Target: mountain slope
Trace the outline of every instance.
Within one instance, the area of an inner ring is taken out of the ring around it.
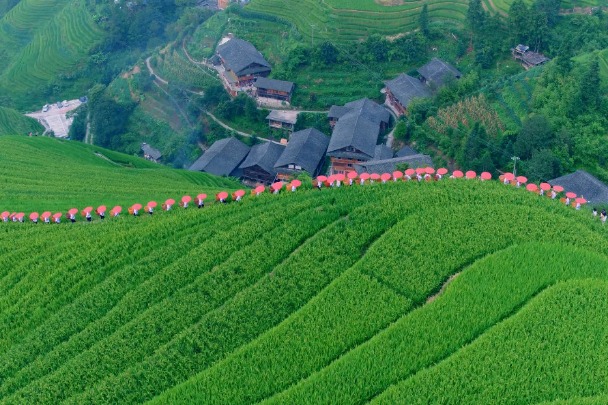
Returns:
[[[3,403],[137,403],[153,400],[160,402],[248,403],[265,400],[276,403],[345,403],[410,398],[410,387],[424,387],[425,396],[413,394],[415,400],[437,402],[445,393],[433,387],[452,375],[466,378],[484,364],[479,354],[501,356],[505,347],[482,342],[506,341],[504,324],[526,327],[527,315],[554,319],[556,328],[569,331],[570,318],[586,324],[585,332],[576,335],[569,344],[581,347],[585,353],[599,349],[596,341],[578,342],[590,333],[604,333],[590,322],[603,306],[570,308],[551,302],[571,298],[571,287],[587,298],[605,287],[602,283],[576,280],[607,279],[608,249],[605,245],[606,230],[585,211],[574,211],[548,199],[494,182],[448,180],[430,183],[391,183],[246,197],[239,204],[210,204],[204,209],[179,209],[136,218],[124,215],[101,222],[54,225],[3,223],[0,242],[0,398]],[[121,195],[128,199],[128,185],[143,198],[141,183],[155,181],[148,193],[159,192],[164,183],[167,195],[175,192],[176,171],[148,168],[153,165],[130,158],[135,168],[115,167],[84,145],[33,138],[7,137],[13,149],[25,148],[18,162],[23,170],[44,155],[46,164],[63,159],[70,171],[87,174],[67,178],[82,189],[111,174],[122,179]],[[595,389],[564,389],[562,398],[606,396],[601,373],[588,377]],[[498,370],[487,384],[494,389],[506,378],[515,384],[525,371],[519,368],[506,377]],[[533,356],[534,342],[551,332],[542,328],[535,339],[522,340],[520,355]],[[534,397],[538,401],[559,399],[546,394],[556,381],[549,377],[538,380],[549,387]],[[57,196],[47,191],[50,201],[69,206],[69,192]],[[450,358],[463,358],[468,367],[454,371]],[[108,197],[96,192],[87,196],[91,205]],[[455,274],[461,274],[431,302],[427,303]],[[535,303],[548,295],[546,308]],[[567,289],[550,287],[561,280]],[[537,365],[547,358],[539,352]],[[14,204],[32,204],[15,199]]]

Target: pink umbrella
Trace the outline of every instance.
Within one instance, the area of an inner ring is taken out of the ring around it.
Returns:
[[[299,180],[296,179],[291,182],[292,187],[296,187],[296,188],[301,186],[301,184],[302,184],[300,180]]]
[[[121,213],[122,211],[122,207],[120,206],[117,206],[113,207],[111,211],[116,214]]]
[[[578,197],[577,196],[577,194],[573,192],[567,192],[566,195],[566,197],[570,199]]]
[[[458,170],[457,170],[453,172],[452,175],[455,178],[460,178],[464,177],[464,175],[462,171]]]
[[[151,202],[148,202],[147,206],[150,208],[156,208],[158,204],[154,201],[149,201]]]
[[[473,179],[477,177],[475,176],[477,176],[475,171],[467,171],[466,174],[466,178],[469,179]]]
[[[425,168],[425,170],[426,174],[430,174],[431,175],[435,173],[435,169],[431,167],[429,167]]]
[[[17,213],[15,216],[20,222],[22,221],[25,215],[24,213],[20,212],[21,213]]]
[[[141,210],[142,208],[142,204],[137,203],[135,204],[131,207],[135,210]]]
[[[425,168],[419,167],[420,168],[416,168],[415,171],[416,174],[421,175],[426,174],[426,170]]]
[[[44,220],[45,220],[51,217],[51,212],[47,211],[46,211],[42,213],[41,216],[43,219]]]
[[[391,179],[392,177],[392,175],[388,173],[384,173],[380,176],[382,181],[385,182]]]
[[[505,180],[510,181],[514,180],[515,179],[515,175],[513,173],[507,172],[509,173],[505,173],[504,176]]]
[[[234,192],[234,194],[235,196],[240,198],[244,196],[245,195],[245,191],[241,189]]]
[[[175,204],[175,200],[173,199],[168,199],[165,201],[165,205],[169,207]]]
[[[327,177],[327,182],[329,182],[331,184],[335,182],[336,180],[336,179],[335,175],[331,175]]]
[[[271,185],[271,189],[275,192],[277,192],[283,188],[283,182],[276,182]]]
[[[317,177],[317,181],[323,183],[329,179],[325,176],[321,175]]]
[[[540,189],[544,191],[549,191],[551,189],[551,185],[548,183],[541,183],[540,185]]]
[[[347,176],[349,179],[353,179],[353,180],[357,178],[358,176],[356,172],[352,171],[350,172],[348,172]]]
[[[107,208],[105,205],[102,205],[98,207],[96,211],[98,215],[99,214],[104,214],[106,212]]]
[[[192,197],[188,195],[182,197],[181,202],[185,204],[189,203],[192,199]]]
[[[585,198],[581,197],[577,198],[576,197],[575,202],[578,204],[583,204],[587,203],[587,200]]]
[[[445,168],[440,168],[437,170],[437,174],[442,176],[448,173],[448,170]]]
[[[6,211],[4,211],[4,213],[3,211],[1,215],[0,213],[1,219],[5,221],[10,216],[10,212]]]
[[[85,208],[84,207],[83,211],[85,214],[86,216],[86,213],[89,213],[93,211],[93,207],[91,206],[89,206]]]
[[[78,213],[78,209],[77,208],[73,208],[69,210],[68,209],[68,214],[71,215],[76,215]]]
[[[199,200],[203,200],[207,198],[207,195],[203,193],[199,194],[198,194],[196,198]]]
[[[62,213],[60,212],[56,213],[52,216],[55,219],[60,218],[62,217]]]
[[[368,173],[363,173],[361,174],[360,174],[359,178],[360,178],[362,183],[367,180],[370,179],[371,175]]]
[[[553,190],[558,193],[563,192],[564,190],[564,188],[562,186],[556,185],[554,187],[553,185]]]
[[[29,216],[29,219],[33,221],[34,221],[38,220],[39,216],[40,215],[36,212],[32,212]]]
[[[411,168],[410,169],[406,169],[404,173],[406,176],[410,176],[410,177],[414,175],[415,173],[416,175],[416,170]]]
[[[346,177],[343,173],[339,173],[334,176],[336,181],[344,182]]]
[[[533,192],[537,192],[538,190],[538,188],[536,184],[532,183],[528,184],[527,183],[526,189],[529,191]]]
[[[490,180],[492,177],[491,173],[487,172],[482,172],[480,176],[482,180]]]
[[[404,174],[403,172],[399,171],[394,171],[393,173],[393,177],[395,181],[398,179],[403,178]]]
[[[529,180],[524,176],[519,176],[516,178],[517,182],[522,183],[522,184],[527,182]]]
[[[226,200],[228,197],[228,192],[227,192],[224,191],[217,194],[217,200]]]
[[[373,173],[370,175],[370,179],[373,180],[380,180],[381,176],[377,173]]]
[[[264,192],[265,190],[265,186],[261,185],[259,186],[258,186],[252,191],[254,191],[256,195],[258,195]]]

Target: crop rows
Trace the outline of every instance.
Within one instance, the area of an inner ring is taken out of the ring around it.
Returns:
[[[170,84],[182,86],[188,89],[194,89],[201,90],[218,83],[218,79],[213,72],[204,67],[196,66],[188,60],[181,49],[173,49],[157,58],[158,63],[155,68],[163,79],[168,80]]]
[[[485,200],[463,212],[452,212],[451,219],[458,218],[449,228],[435,220],[445,206],[453,206],[449,194],[438,193],[431,198],[424,197],[426,202],[437,200],[437,205],[419,206],[415,189],[407,191],[409,208],[416,207],[416,216],[407,217],[388,232],[369,250],[364,258],[352,271],[361,273],[344,275],[317,298],[323,300],[352,288],[355,281],[376,286],[378,282],[388,287],[377,294],[392,296],[396,303],[392,306],[387,299],[385,313],[379,305],[374,312],[378,323],[372,328],[353,327],[363,315],[354,308],[351,316],[337,311],[327,311],[326,307],[313,302],[268,334],[175,390],[160,398],[160,402],[174,403],[179,400],[185,403],[197,398],[209,403],[239,403],[259,400],[290,385],[323,366],[358,342],[368,339],[393,321],[398,307],[405,313],[413,304],[421,304],[432,291],[436,290],[447,277],[476,259],[505,245],[510,234],[510,222],[491,210],[484,212]],[[351,403],[363,401],[367,396],[349,383],[369,375],[365,368],[373,367],[369,374],[370,379],[377,378],[387,364],[381,361],[372,367],[368,358],[361,367],[349,371],[348,377],[341,374],[322,386],[311,382],[304,387],[296,386],[293,394],[279,396],[276,403]],[[412,235],[435,235],[456,236],[467,244],[458,244],[449,237],[431,244],[426,238],[412,238]],[[522,235],[532,234],[532,239],[542,240],[547,230],[521,229]],[[488,228],[486,222],[472,219],[477,218],[495,218],[496,223],[505,223],[504,229]],[[337,340],[332,334],[332,328],[350,332]],[[361,388],[375,386],[371,380],[361,382]],[[264,377],[260,383],[260,374],[250,374],[247,370],[258,370]],[[559,240],[562,230],[556,230],[554,239]],[[487,245],[484,241],[494,238],[494,244]],[[320,342],[313,342],[311,329]],[[371,350],[376,356],[381,345]],[[598,238],[595,242],[598,249],[601,243]],[[527,217],[528,213],[522,213],[522,217]],[[335,390],[344,388],[344,392]]]
[[[42,126],[33,119],[25,116],[14,110],[0,106],[0,135],[25,135],[31,132],[38,133],[42,133],[44,129]]]

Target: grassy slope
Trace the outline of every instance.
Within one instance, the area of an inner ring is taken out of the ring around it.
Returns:
[[[0,140],[0,172],[3,180],[0,189],[0,199],[2,203],[2,210],[18,211],[35,210],[64,210],[74,206],[82,208],[88,205],[102,204],[111,205],[130,205],[137,202],[144,204],[151,199],[162,201],[169,197],[178,198],[185,194],[195,194],[201,192],[211,193],[221,189],[235,189],[241,187],[238,183],[202,173],[196,173],[183,170],[175,170],[134,157],[75,142],[55,140],[50,138],[36,137],[31,138],[12,136],[2,136]],[[100,152],[106,159],[95,154]]]
[[[24,135],[30,132],[41,133],[44,131],[44,127],[33,119],[25,116],[13,109],[2,107],[0,105],[0,134],[5,135],[9,134],[12,135],[19,134]]]
[[[241,204],[213,205],[201,210],[180,210],[137,218],[125,216],[100,223],[52,226],[4,223],[0,238],[0,397],[6,403],[136,403],[156,398],[158,402],[248,403],[263,400],[275,403],[344,403],[409,398],[411,387],[421,387],[414,399],[433,402],[450,393],[447,376],[469,381],[488,360],[508,354],[526,359],[509,375],[497,363],[489,386],[496,389],[506,380],[537,401],[606,395],[602,373],[588,375],[585,386],[563,386],[559,396],[544,395],[557,383],[550,373],[538,374],[544,389],[518,383],[534,366],[553,371],[560,364],[548,362],[552,351],[579,347],[591,359],[600,354],[597,342],[583,337],[605,331],[586,320],[605,312],[602,300],[593,306],[560,304],[603,291],[605,284],[575,280],[607,279],[606,231],[584,211],[573,211],[552,201],[493,182],[448,181],[427,184],[403,183],[248,197]],[[107,178],[121,179],[122,193],[142,193],[142,182],[150,182],[148,193],[164,188],[171,195],[180,173],[128,159],[141,168],[122,169],[97,158],[87,146],[45,139],[8,137],[1,149],[19,152],[9,179],[18,179],[16,169],[26,172],[32,161],[43,159],[48,175],[86,189]],[[518,352],[509,352],[512,336],[538,318],[555,320],[527,339],[519,339]],[[434,303],[425,303],[451,275],[462,273]],[[534,352],[537,342],[555,334],[556,344]],[[586,326],[564,341],[558,339],[574,323]],[[67,193],[46,198],[66,206],[74,196]],[[59,159],[77,176],[59,174]],[[103,194],[90,194],[87,203],[105,202]],[[8,180],[3,188],[16,187]],[[109,158],[127,160],[117,154]]]

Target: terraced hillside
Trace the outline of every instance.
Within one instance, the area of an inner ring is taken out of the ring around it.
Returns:
[[[44,127],[35,120],[25,116],[15,110],[0,106],[0,135],[13,134],[20,134],[24,135],[30,133],[30,132],[42,134],[44,131]]]
[[[246,197],[241,203],[213,204],[201,210],[183,208],[150,216],[58,225],[0,224],[0,398],[3,403],[194,403],[363,403],[458,403],[536,402],[608,395],[608,379],[605,373],[608,297],[608,252],[605,229],[586,211],[576,211],[551,200],[495,182],[448,180],[430,183],[400,182]],[[133,186],[144,180],[134,176]]]
[[[147,202],[152,199],[163,199],[201,192],[213,192],[225,189],[236,189],[241,187],[239,183],[201,173],[182,170],[176,170],[135,157],[77,142],[63,141],[45,137],[36,137],[0,136],[0,171],[3,181],[0,190],[0,199],[3,210],[17,211],[36,210],[66,210],[74,206],[83,207],[93,204],[121,205]]]
[[[252,0],[246,9],[281,18],[294,24],[303,36],[310,38],[314,34],[315,38],[335,41],[358,40],[371,34],[392,35],[417,29],[420,12],[424,1],[412,0],[401,1],[389,0],[318,0],[288,1],[289,5],[283,0]],[[427,2],[431,21],[440,21],[450,24],[463,25],[469,0],[434,0]],[[513,0],[483,0],[484,7],[491,12],[506,15]],[[585,0],[581,1],[562,1],[563,8],[596,6],[600,4],[600,0]]]
[[[96,26],[92,17],[86,9],[84,0],[22,0],[0,18],[0,35],[3,39],[0,43],[0,52],[3,56],[0,62],[0,89],[8,95],[19,106],[28,106],[29,97],[33,92],[38,97],[41,89],[61,74],[69,76],[74,67],[85,57],[92,46],[101,39],[102,33]]]

